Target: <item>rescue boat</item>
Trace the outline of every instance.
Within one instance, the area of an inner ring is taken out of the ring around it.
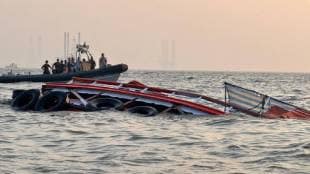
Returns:
[[[116,64],[118,65],[113,65],[109,66],[109,67],[96,69],[88,71],[82,71],[66,73],[58,74],[47,74],[49,75],[42,74],[38,74],[14,75],[11,74],[5,75],[0,76],[0,83],[7,83],[28,82],[47,82],[64,81],[68,81],[72,79],[74,77],[79,77],[90,78],[103,79],[109,81],[117,81],[121,73],[122,73],[128,70],[128,66],[125,64]]]

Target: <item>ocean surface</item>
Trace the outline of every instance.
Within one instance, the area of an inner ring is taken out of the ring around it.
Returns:
[[[10,108],[9,103],[13,89],[21,89],[40,88],[41,83],[19,83],[17,84],[0,84],[0,173],[6,174],[17,173],[59,173],[63,174],[82,173],[133,173],[138,174],[146,173],[150,174],[169,173],[175,174],[192,173],[277,173],[281,174],[310,173],[310,121],[299,120],[263,119],[236,113],[221,117],[208,116],[204,117],[161,115],[154,117],[143,117],[125,112],[115,111],[87,112],[53,112],[49,113],[19,112],[14,111]],[[205,94],[220,99],[224,99],[224,93],[223,82],[225,81],[262,92],[305,108],[310,109],[310,74],[272,73],[232,72],[180,72],[142,71],[129,71],[121,76],[120,81],[125,82],[132,80],[138,80],[148,85],[158,86],[167,88],[189,90]]]

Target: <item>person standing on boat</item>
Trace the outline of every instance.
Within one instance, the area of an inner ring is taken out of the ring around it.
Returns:
[[[77,72],[77,68],[76,65],[77,67],[74,57],[71,57],[71,66],[72,72]]]
[[[53,74],[57,74],[60,73],[61,64],[60,63],[58,57],[56,61],[54,64],[53,63],[52,70]]]
[[[96,66],[96,62],[94,60],[92,56],[91,57],[89,60],[90,65],[91,65],[90,69],[93,70],[94,70]]]
[[[85,71],[86,67],[86,61],[87,60],[83,59],[82,60],[80,63],[80,71]]]
[[[100,58],[99,59],[99,64],[100,68],[106,68],[107,66],[107,59],[104,55],[104,53],[102,53]]]
[[[59,73],[63,73],[65,68],[65,65],[63,60],[60,61]]]
[[[48,60],[46,60],[44,65],[42,65],[41,69],[43,70],[43,74],[52,74],[50,73],[50,69],[52,69],[52,67],[48,64]]]
[[[67,64],[67,71],[68,73],[72,72],[72,66],[71,59],[72,58],[68,57]]]
[[[69,65],[68,69],[69,67],[69,72],[75,72],[74,68],[75,70],[75,64],[73,56],[72,58],[71,56],[68,60],[69,64]]]
[[[81,71],[89,71],[91,68],[91,64],[87,61],[86,60],[84,57],[81,63]]]
[[[77,57],[75,64],[75,69],[76,71],[80,71],[81,69],[81,62],[80,57]]]
[[[68,63],[66,59],[64,61],[63,73],[67,73],[68,71]]]

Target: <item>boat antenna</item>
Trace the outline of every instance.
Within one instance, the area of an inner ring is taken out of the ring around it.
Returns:
[[[78,44],[80,44],[80,32],[78,32]]]
[[[64,32],[64,59],[66,56],[66,32]]]
[[[65,59],[69,56],[69,51],[70,49],[69,46],[70,48],[69,43],[70,41],[69,36],[69,32],[67,32],[67,53]]]

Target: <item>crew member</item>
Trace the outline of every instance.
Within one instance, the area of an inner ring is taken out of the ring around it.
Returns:
[[[48,64],[48,60],[46,60],[44,65],[42,65],[41,69],[43,70],[43,74],[50,74],[50,69],[52,69],[52,67]]]
[[[63,73],[68,73],[68,64],[67,60],[64,60],[64,62]]]
[[[105,56],[104,57],[104,53],[102,53],[100,58],[99,59],[99,67],[102,68],[106,68],[107,66],[107,60]]]
[[[94,60],[92,56],[91,57],[89,61],[90,65],[91,65],[90,68],[92,70],[94,70],[96,66],[96,62]]]
[[[83,71],[89,71],[91,67],[91,65],[88,61],[87,62],[85,58],[83,58],[81,64],[80,64],[82,72]]]
[[[81,69],[81,58],[79,57],[77,57],[75,64],[75,69],[76,71],[80,71]]]
[[[75,61],[74,57],[71,57],[71,66],[72,72],[77,72],[76,62]]]
[[[60,63],[60,67],[59,68],[60,72],[58,73],[63,73],[65,69],[65,65],[63,60],[61,60]]]
[[[53,64],[52,68],[53,74],[57,74],[61,72],[61,65],[58,58],[57,58],[56,62]]]

